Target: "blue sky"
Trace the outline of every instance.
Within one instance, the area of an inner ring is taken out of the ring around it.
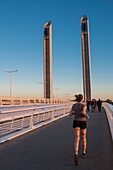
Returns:
[[[95,98],[107,99],[109,98],[113,100],[113,52],[113,13],[113,0],[98,0],[100,1],[92,0],[0,0],[0,96],[9,96],[10,80],[9,74],[4,73],[5,70],[13,70],[17,69],[20,70],[12,75],[12,88],[14,96],[28,96],[41,97],[44,87],[36,82],[43,82],[43,26],[47,21],[51,20],[53,25],[53,91],[54,97],[61,98],[66,98],[68,93],[69,98],[79,93],[83,93],[82,61],[81,44],[81,35],[80,20],[83,15],[87,15],[89,19],[90,39],[91,75],[92,73],[92,97]],[[59,89],[61,90],[54,90]]]

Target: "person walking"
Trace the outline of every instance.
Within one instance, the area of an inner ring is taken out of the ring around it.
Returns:
[[[87,110],[89,113],[90,109],[90,101],[88,99],[86,104],[87,106]]]
[[[70,116],[74,115],[73,126],[75,133],[75,152],[74,161],[75,165],[78,165],[79,164],[78,159],[79,141],[80,143],[80,133],[82,133],[83,147],[83,156],[85,159],[87,152],[87,144],[86,135],[87,129],[86,118],[90,118],[89,117],[86,113],[87,106],[86,108],[86,106],[83,102],[83,95],[81,94],[77,95],[75,95],[77,103],[73,104],[73,105],[70,112],[69,116]]]
[[[94,99],[92,99],[91,104],[92,111],[93,113],[96,107],[96,100]]]
[[[98,111],[101,112],[102,102],[99,98],[99,100],[97,102]]]

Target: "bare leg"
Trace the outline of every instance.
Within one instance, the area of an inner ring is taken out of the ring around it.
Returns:
[[[80,128],[78,127],[76,128],[75,129],[75,154],[78,155],[78,151],[80,138]]]
[[[87,144],[86,137],[86,131],[88,130],[85,129],[80,131],[82,132],[83,147],[83,153],[86,153]]]

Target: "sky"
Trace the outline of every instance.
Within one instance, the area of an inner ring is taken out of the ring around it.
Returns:
[[[90,42],[91,76],[92,74],[92,98],[100,98],[104,100],[109,99],[113,100],[113,26],[113,1],[111,0],[37,0],[0,0],[0,96],[10,96],[10,74],[3,71],[18,70],[18,72],[12,73],[12,96],[20,96],[43,97],[43,84],[38,83],[43,81],[43,28],[45,23],[50,20],[52,21],[53,51],[53,92],[54,98],[61,99],[72,99],[75,94],[83,93],[83,83],[82,60],[81,31],[80,20],[82,16],[87,15],[89,20]]]

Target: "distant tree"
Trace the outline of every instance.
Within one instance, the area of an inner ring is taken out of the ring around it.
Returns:
[[[113,103],[111,99],[107,99],[106,102],[113,105]]]

